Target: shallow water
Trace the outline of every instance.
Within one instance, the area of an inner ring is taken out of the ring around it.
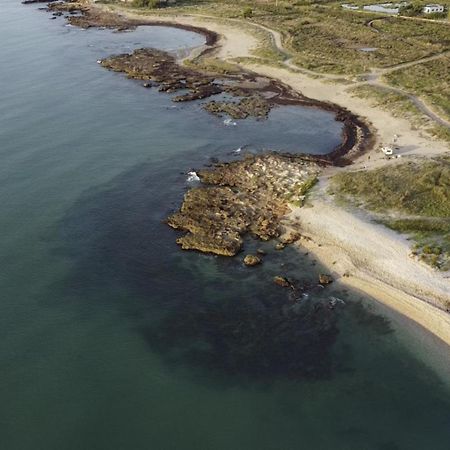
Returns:
[[[0,387],[0,448],[9,450],[112,449],[261,450],[288,449],[448,449],[450,442],[450,394],[446,376],[423,352],[445,360],[450,355],[428,337],[398,327],[404,324],[371,301],[349,291],[313,289],[300,305],[291,301],[285,291],[273,285],[271,278],[279,272],[313,285],[321,268],[317,263],[291,249],[275,253],[272,243],[247,242],[247,249],[264,248],[269,252],[264,265],[253,271],[243,267],[239,259],[226,259],[178,251],[175,232],[162,223],[166,215],[178,207],[187,186],[186,171],[208,164],[212,158],[232,158],[231,151],[246,144],[250,151],[273,149],[327,153],[339,142],[341,126],[330,114],[309,108],[277,108],[266,122],[245,121],[231,127],[202,111],[197,103],[174,108],[169,98],[97,66],[97,58],[147,45],[173,51],[200,44],[204,38],[189,32],[166,28],[142,28],[132,33],[74,29],[32,7],[24,7],[14,0],[3,0],[0,14],[1,57],[0,74],[0,331],[1,382]],[[347,306],[323,312],[312,320],[303,319],[332,294],[345,300]]]

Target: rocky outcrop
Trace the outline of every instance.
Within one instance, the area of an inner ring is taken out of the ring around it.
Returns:
[[[273,280],[276,285],[283,287],[291,287],[291,283],[286,277],[280,276],[275,276]]]
[[[235,102],[224,102],[212,101],[204,105],[204,110],[221,117],[224,113],[234,119],[244,119],[250,117],[255,117],[261,119],[267,118],[272,106],[268,100],[259,95],[252,95]]]
[[[106,68],[118,72],[122,72],[126,73],[128,77],[155,83],[159,86],[159,91],[168,93],[172,93],[182,90],[188,89],[190,94],[174,97],[174,101],[187,101],[202,98],[220,93],[223,89],[219,85],[214,82],[214,77],[197,72],[178,64],[173,56],[165,52],[154,49],[146,48],[136,50],[130,54],[119,54],[102,60],[101,65]]]
[[[319,277],[319,283],[322,285],[327,285],[333,282],[333,278],[330,275],[326,274],[320,274]]]
[[[255,266],[261,264],[262,261],[260,257],[255,255],[249,254],[244,257],[243,262],[245,265],[250,267]]]
[[[62,2],[56,1],[58,2],[53,2],[49,3],[48,8],[48,9],[52,11],[67,12],[80,12],[78,13],[86,12],[88,11],[88,7],[82,2],[72,1]],[[70,17],[69,21],[72,19]]]
[[[252,83],[248,81],[249,75],[244,72],[231,75],[202,72],[188,66],[179,64],[173,56],[165,52],[149,48],[137,49],[132,53],[112,56],[101,61],[101,66],[114,71],[126,73],[129,78],[144,80],[146,85],[153,84],[159,85],[159,92],[174,93],[181,91],[189,91],[171,98],[175,102],[185,102],[208,98],[222,93],[226,93],[233,97],[238,97],[238,100],[210,101],[204,105],[204,109],[213,114],[220,116],[225,114],[235,119],[244,119],[251,116],[261,119],[266,118],[274,104],[257,91],[268,89],[269,83]],[[247,87],[239,86],[239,81]]]
[[[264,241],[280,236],[280,220],[289,210],[289,202],[297,202],[303,194],[302,187],[319,173],[319,166],[315,163],[298,158],[274,154],[250,156],[240,161],[230,163],[218,164],[214,169],[198,171],[198,176],[204,185],[190,190],[186,193],[181,210],[168,218],[168,223],[171,227],[188,232],[183,236],[179,237],[177,241],[183,249],[191,249],[228,256],[234,255],[241,249],[243,242],[242,238],[247,232]]]

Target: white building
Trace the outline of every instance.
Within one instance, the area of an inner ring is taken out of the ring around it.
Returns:
[[[428,4],[422,10],[424,14],[440,13],[444,12],[444,7],[443,5],[435,4]]]

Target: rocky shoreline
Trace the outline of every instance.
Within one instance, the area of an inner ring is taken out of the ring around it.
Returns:
[[[142,48],[130,53],[116,55],[103,59],[100,63],[107,69],[124,73],[130,78],[143,81],[143,87],[157,87],[159,91],[171,94],[180,91],[184,93],[171,98],[175,102],[181,102],[205,99],[222,94],[230,98],[209,101],[203,105],[205,110],[218,116],[227,115],[234,119],[244,119],[251,116],[260,119],[266,119],[272,108],[283,105],[313,107],[335,113],[335,120],[343,123],[342,142],[329,154],[315,157],[309,156],[324,164],[345,165],[350,164],[355,157],[359,156],[373,145],[374,138],[369,126],[362,120],[350,112],[336,105],[312,100],[301,95],[279,82],[242,70],[231,73],[220,73],[212,67],[207,70],[200,70],[194,65],[193,67],[180,64],[174,56],[162,51],[149,48]]]
[[[229,163],[218,164],[212,169],[198,171],[198,175],[203,185],[189,190],[185,195],[181,209],[169,217],[167,222],[172,227],[187,233],[177,239],[177,243],[185,250],[193,250],[225,256],[234,256],[241,250],[243,243],[243,236],[248,233],[264,241],[281,236],[280,219],[289,212],[289,204],[301,205],[307,191],[315,182],[320,171],[319,163],[296,157],[274,154],[265,155],[248,156],[242,160]]]
[[[171,101],[182,102],[206,99],[202,107],[211,114],[239,119],[250,117],[264,120],[273,108],[282,105],[294,105],[318,108],[335,113],[336,120],[343,123],[342,142],[330,153],[322,156],[277,154],[253,155],[231,163],[217,164],[212,170],[200,170],[198,175],[202,185],[187,192],[180,210],[169,217],[167,223],[172,227],[185,233],[176,240],[184,250],[194,250],[226,256],[236,255],[242,248],[244,235],[250,234],[264,240],[280,237],[280,219],[290,211],[289,205],[300,206],[307,192],[314,184],[324,165],[347,165],[373,144],[373,135],[368,125],[349,111],[334,104],[313,100],[302,95],[280,82],[237,67],[231,71],[219,69],[213,65],[201,64],[205,51],[187,64],[180,63],[174,55],[151,48],[142,48],[130,53],[114,55],[99,61],[102,66],[113,71],[124,73],[130,78],[141,81],[145,88],[157,88],[161,93],[174,94]],[[67,0],[48,3],[47,8],[56,16],[66,13],[65,17],[70,24],[83,28],[104,27],[119,31],[132,29],[144,25],[175,26],[200,33],[205,36],[208,55],[213,51],[218,38],[217,34],[204,29],[163,23],[134,20],[96,8],[86,0]]]
[[[321,162],[336,165],[350,165],[354,159],[373,146],[374,138],[370,125],[354,114],[336,104],[314,100],[304,96],[278,81],[260,76],[242,69],[233,74],[225,74],[214,72],[206,73],[195,68],[189,69],[174,59],[168,66],[175,72],[167,71],[165,83],[173,86],[173,75],[189,71],[201,80],[207,75],[215,77],[216,81],[210,81],[208,90],[205,86],[197,93],[178,97],[175,101],[186,101],[209,97],[224,92],[240,98],[232,101],[215,100],[205,106],[206,110],[216,115],[229,114],[235,118],[245,118],[251,116],[261,118],[267,117],[270,109],[278,105],[296,105],[317,108],[335,113],[337,121],[343,122],[342,141],[331,153],[320,157]],[[65,0],[48,3],[47,9],[55,15],[67,13],[64,17],[71,25],[84,28],[98,27],[114,29],[118,31],[130,30],[140,26],[171,26],[202,34],[205,38],[206,48],[194,59],[199,62],[206,54],[212,55],[216,49],[218,34],[204,28],[167,22],[131,19],[122,15],[109,12],[96,7],[87,0]],[[126,63],[132,64],[137,55],[133,53],[127,57],[119,54],[114,62],[114,56],[107,59],[110,64],[114,64],[114,70],[127,72]],[[148,75],[134,70],[132,78],[143,79]],[[150,52],[153,60],[158,55],[154,49],[141,49],[142,52]],[[157,52],[166,62],[171,57],[163,52]],[[218,79],[227,81],[226,87],[219,87]],[[120,60],[125,64],[120,69]],[[207,96],[202,97],[206,90]],[[145,87],[151,86],[148,82]],[[33,2],[38,0],[27,0]]]
[[[65,15],[65,17],[69,24],[85,29],[92,28],[107,28],[121,31],[132,30],[139,26],[169,26],[195,32],[201,34],[205,37],[205,45],[210,46],[214,46],[218,40],[218,34],[204,28],[192,27],[187,25],[171,24],[164,22],[152,21],[152,22],[130,19],[121,15],[108,12],[94,7],[89,0],[25,0],[21,3],[27,4],[32,3],[47,3],[47,10],[54,14],[61,15],[58,13],[76,13],[76,16]]]

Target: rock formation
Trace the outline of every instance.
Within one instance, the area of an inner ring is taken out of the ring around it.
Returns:
[[[310,184],[310,180],[316,178],[320,169],[316,163],[299,158],[273,154],[250,156],[240,161],[230,163],[218,164],[214,169],[197,171],[204,185],[190,190],[186,193],[181,210],[168,218],[168,223],[171,227],[187,232],[184,236],[179,237],[177,241],[184,250],[192,249],[227,256],[235,255],[242,247],[244,234],[249,233],[265,241],[280,235],[280,220],[289,210],[289,203],[298,203],[304,196],[304,184]]]

